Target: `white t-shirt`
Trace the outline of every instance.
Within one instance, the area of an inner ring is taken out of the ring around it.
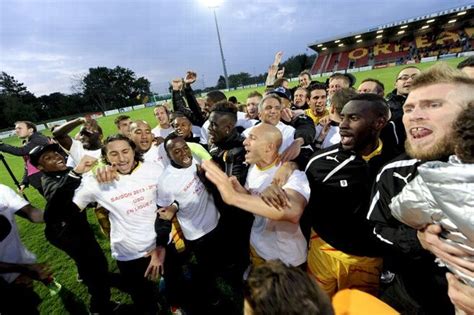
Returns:
[[[15,218],[15,212],[29,204],[28,202],[15,193],[15,191],[4,185],[0,184],[0,216],[4,216],[9,222],[11,226],[11,230],[7,236],[0,243],[0,262],[19,264],[30,264],[35,263],[36,259],[35,255],[26,249],[20,239]],[[17,273],[0,273],[0,275],[6,282],[11,283],[21,274]]]
[[[208,192],[196,173],[196,161],[193,157],[193,162],[191,166],[187,168],[176,168],[171,165],[167,167],[165,171],[159,179],[158,184],[160,188],[158,203],[161,206],[167,206],[176,200],[179,204],[179,210],[177,213],[177,218],[180,224],[184,237],[188,240],[196,240],[210,232],[217,226],[219,218],[219,214],[215,205],[213,197]]]
[[[336,144],[340,143],[341,139],[339,132],[339,126],[337,126],[331,125],[329,130],[323,142],[320,147],[322,149],[326,148],[335,144]],[[316,128],[316,135],[315,139],[318,139],[319,135],[323,129],[322,125],[318,124],[315,128]]]
[[[275,127],[279,129],[282,135],[282,143],[279,150],[279,154],[283,153],[290,145],[294,142],[295,128],[291,126],[285,124],[280,121]],[[247,138],[251,130],[258,125],[255,126],[245,130],[242,134],[243,136]]]
[[[159,137],[166,138],[170,133],[174,131],[175,130],[171,127],[167,128],[161,128],[159,125],[157,126],[151,130],[155,137]]]
[[[236,127],[242,127],[245,129],[251,128],[253,126],[258,122],[258,120],[245,118],[246,117],[245,113],[239,111],[238,113],[237,111],[237,118]],[[210,124],[209,120],[206,120],[203,125],[201,129],[201,133],[200,142],[202,144],[208,145],[208,129]]]
[[[69,151],[69,157],[74,161],[75,165],[79,164],[80,160],[86,155],[99,159],[100,159],[101,155],[101,151],[100,149],[94,150],[90,150],[84,149],[82,142],[78,141],[79,140],[72,139],[72,143],[71,147]]]
[[[157,209],[156,205],[158,189],[158,178],[163,174],[163,169],[160,165],[149,162],[144,162],[139,164],[130,175],[120,175],[119,180],[108,184],[99,184],[94,176],[90,174],[84,176],[80,186],[76,191],[73,200],[80,209],[84,209],[90,202],[98,202],[109,211],[109,215],[111,226],[111,231],[110,235],[112,256],[117,260],[126,261],[142,257],[156,246],[156,235],[154,227]]]
[[[153,144],[147,152],[143,154],[144,161],[147,162],[152,162],[156,164],[158,164],[163,167],[163,169],[168,165],[170,164],[169,158],[164,148],[164,143],[162,143],[158,146],[157,146]]]
[[[285,263],[294,266],[298,266],[302,264],[306,261],[307,253],[307,243],[301,231],[299,223],[292,223],[288,221],[277,221],[257,215],[256,215],[251,231],[250,243],[256,251],[258,255],[266,260],[279,259]],[[245,186],[253,195],[258,195],[262,192],[270,185],[273,178],[279,167],[275,166],[265,170],[260,170],[256,165],[252,165],[249,169]],[[283,187],[285,189],[291,189],[299,193],[308,201],[310,196],[310,189],[308,179],[303,171],[295,170]]]

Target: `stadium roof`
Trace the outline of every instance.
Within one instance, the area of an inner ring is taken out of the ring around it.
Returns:
[[[468,5],[441,11],[417,17],[411,18],[389,23],[358,32],[354,32],[326,39],[309,44],[308,47],[320,53],[326,50],[340,49],[344,45],[352,45],[366,41],[371,41],[386,38],[392,38],[406,34],[414,33],[418,31],[426,30],[433,27],[441,28],[446,25],[462,23],[467,21],[472,25],[474,10],[474,5]]]

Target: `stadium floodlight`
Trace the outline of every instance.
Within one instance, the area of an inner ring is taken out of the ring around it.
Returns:
[[[405,30],[400,30],[402,31],[398,31],[397,34],[398,35],[404,34],[405,32]]]
[[[222,2],[222,0],[201,0],[207,7],[213,10],[214,19],[216,27],[218,40],[220,51],[221,59],[223,67],[224,76],[227,90],[229,90],[229,83],[227,71],[225,61],[222,45],[220,33],[217,19],[216,10]]]
[[[337,43],[336,44],[340,42],[340,40],[337,40],[333,43]]]
[[[384,36],[380,34],[381,35],[377,35],[376,38],[382,38]]]
[[[337,46],[340,47],[345,46],[343,45],[345,44],[341,43]]]
[[[457,13],[457,16],[465,15],[466,13],[466,11],[462,11],[462,12]]]
[[[362,42],[362,39],[359,39],[355,42],[359,43]]]
[[[318,44],[317,47],[322,47],[323,45],[322,44]]]
[[[429,28],[429,25],[425,25],[421,27],[422,30],[425,29]]]
[[[453,20],[449,20],[448,23],[449,24],[453,23],[457,21],[456,19],[451,19]]]
[[[427,24],[431,23],[435,21],[435,19],[431,19],[426,22]]]
[[[323,51],[327,49],[328,48],[324,47],[321,49]]]
[[[383,30],[379,30],[375,33],[379,34],[383,33]]]
[[[399,28],[401,29],[405,29],[409,26],[408,25],[404,25]]]
[[[355,38],[357,39],[361,37],[361,35],[356,35]]]

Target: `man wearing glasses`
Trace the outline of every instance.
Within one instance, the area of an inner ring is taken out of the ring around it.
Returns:
[[[392,92],[387,95],[387,104],[389,105],[391,113],[391,120],[395,124],[396,143],[398,144],[398,148],[402,151],[404,151],[404,144],[406,137],[405,130],[402,121],[403,111],[402,107],[410,91],[411,86],[414,78],[422,72],[415,66],[407,66],[402,69],[398,74],[396,78],[395,84],[395,88]]]

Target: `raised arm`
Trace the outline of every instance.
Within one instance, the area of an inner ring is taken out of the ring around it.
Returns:
[[[68,150],[71,148],[72,143],[72,139],[69,135],[69,133],[77,127],[83,124],[87,123],[87,119],[82,117],[80,117],[73,120],[67,122],[60,126],[55,128],[52,132],[52,133],[54,137],[62,147]]]
[[[215,184],[221,194],[223,200],[228,204],[242,209],[249,212],[275,220],[285,221],[289,221],[293,223],[297,223],[302,214],[307,202],[305,198],[299,193],[297,191],[290,189],[284,190],[287,196],[289,201],[288,205],[280,209],[266,203],[258,196],[251,195],[244,193],[240,190],[233,187],[238,183],[236,180],[232,181],[216,164],[210,161],[204,161],[202,165],[203,168],[206,172],[206,177]]]

